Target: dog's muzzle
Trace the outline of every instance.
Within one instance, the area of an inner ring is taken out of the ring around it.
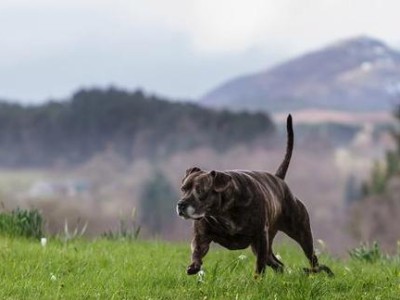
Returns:
[[[188,204],[184,202],[180,201],[179,201],[177,205],[177,214],[182,217],[187,217],[186,212],[186,210],[188,206]]]
[[[201,214],[195,212],[195,208],[191,205],[181,200],[181,201],[178,202],[177,207],[177,214],[185,219],[190,219],[197,220],[201,219],[205,214],[203,213],[199,213]]]

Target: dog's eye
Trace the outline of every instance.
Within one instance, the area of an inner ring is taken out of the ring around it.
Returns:
[[[202,192],[202,189],[198,186],[196,186],[195,189],[196,192],[199,196]]]
[[[203,201],[204,200],[207,198],[207,194],[202,187],[196,186],[195,189],[195,191],[199,198],[199,200]]]
[[[187,186],[182,186],[181,189],[182,192],[187,192],[189,190],[189,186],[185,185]]]

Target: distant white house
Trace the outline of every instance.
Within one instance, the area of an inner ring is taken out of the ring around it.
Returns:
[[[33,183],[28,192],[28,196],[34,198],[42,198],[65,197],[72,197],[86,195],[90,193],[91,187],[90,182],[86,180],[74,179],[67,180],[61,180],[57,181],[45,180],[41,180]]]

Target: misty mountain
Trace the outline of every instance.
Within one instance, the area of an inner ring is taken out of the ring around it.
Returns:
[[[272,112],[291,111],[310,108],[317,109],[330,109],[348,111],[358,111],[371,112],[392,110],[395,103],[399,103],[400,93],[400,53],[390,48],[381,41],[367,37],[359,37],[338,42],[316,51],[311,52],[259,73],[232,79],[212,90],[200,99],[200,103],[214,107],[228,107],[234,109],[262,110]]]
[[[225,111],[219,112],[190,103],[171,102],[161,98],[147,95],[140,91],[130,92],[111,88],[107,90],[95,89],[78,91],[69,99],[62,101],[53,101],[37,106],[26,106],[0,101],[0,166],[49,166],[55,164],[76,164],[84,162],[96,154],[110,149],[119,155],[129,160],[142,156],[151,157],[158,157],[178,151],[188,150],[200,146],[207,146],[222,151],[237,143],[248,143],[261,136],[266,140],[274,130],[274,126],[268,115],[263,113],[236,113]]]

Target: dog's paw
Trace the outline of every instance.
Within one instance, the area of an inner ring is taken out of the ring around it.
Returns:
[[[192,264],[188,266],[187,271],[187,275],[193,275],[197,274],[200,270],[200,265],[199,265],[192,263]]]
[[[313,269],[309,268],[303,268],[303,273],[306,275],[308,275],[316,273],[317,272]]]
[[[303,268],[304,273],[307,275],[319,273],[321,272],[325,272],[329,277],[333,277],[334,275],[334,274],[330,269],[330,268],[324,265],[321,265],[316,268]]]
[[[319,271],[323,271],[324,272],[330,277],[334,277],[334,273],[332,272],[330,268],[324,265],[320,265],[319,267]]]

